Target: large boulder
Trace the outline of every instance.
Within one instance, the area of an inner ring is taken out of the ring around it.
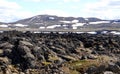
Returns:
[[[7,57],[0,57],[0,71],[6,71],[7,68],[10,63]]]
[[[27,53],[31,53],[31,51],[29,47],[25,46],[19,45],[17,49],[18,52],[22,55],[23,53],[23,55]]]
[[[32,53],[27,53],[25,56],[24,54],[24,58],[29,69],[30,68],[35,68],[36,65],[35,60],[36,62],[34,55],[30,54]]]

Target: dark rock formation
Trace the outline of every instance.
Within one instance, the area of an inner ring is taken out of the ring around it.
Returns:
[[[5,74],[15,73],[20,74],[18,73],[35,74],[71,74],[72,72],[79,73],[85,73],[92,74],[105,73],[108,71],[118,74],[120,73],[120,64],[119,60],[120,60],[119,56],[120,50],[120,36],[114,35],[104,35],[100,34],[96,35],[87,34],[67,33],[62,34],[56,33],[40,33],[36,34],[29,32],[21,33],[23,32],[13,31],[8,31],[10,32],[6,32],[0,33],[0,70],[1,74]],[[91,63],[83,64],[85,62],[77,62],[82,60],[83,61],[91,61],[89,62]],[[84,65],[85,65],[89,66],[86,68],[86,66],[81,69],[81,66],[77,66],[81,64]],[[78,63],[72,63],[75,62],[76,62]],[[94,64],[95,62],[95,65],[92,65]],[[98,66],[96,66],[97,63]],[[92,63],[90,62],[93,61]],[[90,66],[88,65],[91,64]]]

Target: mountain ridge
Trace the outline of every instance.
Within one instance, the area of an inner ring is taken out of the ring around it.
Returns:
[[[94,17],[85,18],[83,17],[64,17],[53,15],[38,15],[28,18],[19,20],[15,22],[6,23],[0,22],[1,26],[2,25],[1,27],[17,28],[19,27],[22,28],[20,27],[29,28],[44,29],[80,29],[84,27],[87,28],[102,28],[107,27],[107,28],[111,27],[109,28],[113,27],[116,28],[120,28],[120,22],[119,18],[118,20],[106,20]]]

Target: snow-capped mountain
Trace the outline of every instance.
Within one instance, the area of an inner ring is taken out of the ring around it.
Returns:
[[[62,17],[50,15],[39,15],[29,18],[20,20],[15,22],[9,23],[0,23],[0,27],[5,27],[14,28],[18,27],[21,28],[25,27],[23,28],[30,28],[45,29],[74,29],[89,28],[95,28],[110,27],[115,27],[120,28],[120,21],[118,20],[104,20],[97,18],[91,17],[91,18],[75,17]]]

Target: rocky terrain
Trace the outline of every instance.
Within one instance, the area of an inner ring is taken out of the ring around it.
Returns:
[[[119,35],[107,34],[89,34],[85,33],[81,34],[73,33],[61,33],[63,34],[56,33],[50,32],[52,33],[36,33],[26,32],[10,31],[6,31],[2,33],[0,33],[0,74],[120,74],[120,37]]]

